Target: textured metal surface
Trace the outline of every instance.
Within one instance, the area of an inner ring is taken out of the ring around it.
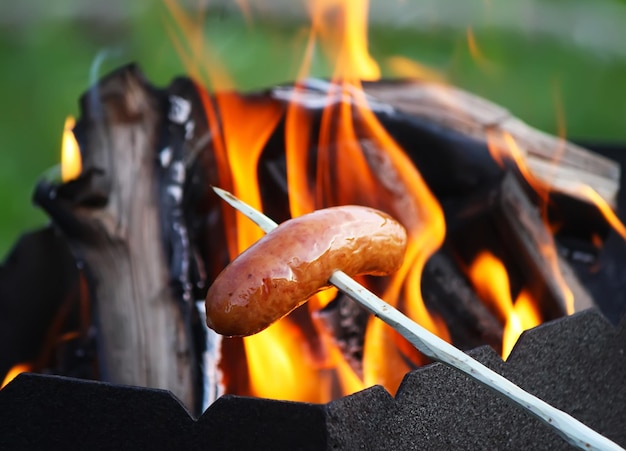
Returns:
[[[395,399],[378,386],[324,405],[285,402],[239,397],[221,397],[196,422],[171,394],[163,391],[38,375],[22,375],[0,392],[0,449],[353,449],[568,449],[568,445],[547,427],[503,401],[494,394],[457,372],[437,363],[408,374]],[[523,387],[622,445],[626,445],[626,321],[617,330],[596,311],[589,311],[543,325],[524,335],[506,363],[487,347],[472,351],[473,356]]]
[[[394,401],[382,390],[371,390],[330,403],[328,407],[329,449],[355,449],[361,446],[374,449],[570,449],[567,444],[541,423],[504,402],[494,394],[457,372],[437,363],[413,372],[406,377]],[[474,357],[536,395],[622,445],[626,445],[626,335],[623,322],[619,331],[614,328],[598,313],[590,311],[546,324],[524,335],[506,363],[487,347],[470,352]]]

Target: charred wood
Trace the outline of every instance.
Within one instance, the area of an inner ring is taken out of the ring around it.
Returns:
[[[364,89],[368,96],[368,107],[372,109],[388,132],[419,168],[429,187],[440,200],[465,196],[468,192],[487,188],[501,178],[505,172],[514,169],[510,142],[505,139],[507,135],[511,137],[534,177],[552,188],[547,211],[550,217],[565,224],[559,235],[559,239],[579,242],[583,245],[595,234],[603,238],[610,231],[605,221],[594,206],[577,189],[584,182],[597,191],[609,205],[615,206],[620,180],[620,166],[612,160],[576,145],[534,129],[513,116],[503,108],[471,94],[452,87],[429,83],[394,81],[365,82]],[[333,95],[333,84],[320,80],[312,80],[297,92],[293,86],[279,86],[269,91],[267,95],[285,102],[296,102],[316,120],[327,105],[348,100],[343,96]],[[489,146],[502,152],[507,167],[501,167],[491,156]],[[533,203],[538,204],[540,199],[528,188]],[[527,184],[522,175],[518,172],[519,183]]]
[[[177,293],[172,286],[167,254],[162,247],[163,233],[160,227],[159,181],[156,166],[157,150],[169,105],[163,93],[152,88],[134,66],[128,66],[113,73],[89,90],[81,100],[82,115],[74,131],[81,149],[83,172],[70,191],[65,185],[41,184],[35,199],[50,215],[65,235],[75,256],[85,263],[92,277],[101,377],[106,381],[172,390],[189,408],[198,409],[197,382],[194,369],[196,365],[191,337],[189,307],[181,308],[187,286],[181,285]],[[175,215],[180,214],[175,205],[168,205]]]
[[[341,293],[323,309],[315,314],[315,319],[321,323],[324,328],[333,338],[343,356],[351,367],[360,378],[363,374],[363,358],[365,334],[367,323],[371,315],[350,298]]]
[[[95,362],[95,345],[90,328],[91,322],[88,294],[85,290],[84,279],[64,239],[53,226],[48,227],[23,235],[0,268],[0,357],[0,381],[12,366],[19,364],[27,364],[31,371],[85,378],[97,378],[98,374]]]
[[[494,315],[489,311],[478,297],[469,283],[447,251],[443,249],[434,254],[429,260],[425,266],[422,278],[422,293],[425,304],[428,308],[441,316],[445,321],[454,344],[462,349],[467,350],[487,344],[497,351],[501,350],[503,327]]]
[[[591,152],[577,145],[536,130],[510,114],[507,110],[484,99],[454,87],[437,83],[410,81],[412,82],[395,82],[367,83],[364,90],[375,98],[392,106],[399,111],[461,133],[466,136],[482,141],[491,140],[491,144],[499,148],[505,154],[511,155],[510,145],[503,141],[505,133],[512,137],[534,176],[551,186],[557,191],[578,198],[582,195],[575,188],[582,182],[595,189],[610,205],[615,206],[621,171],[619,164],[605,157]]]
[[[574,303],[581,308],[592,305],[592,301],[563,258],[556,254],[552,236],[541,216],[539,210],[528,198],[513,174],[507,174],[494,188],[475,193],[465,200],[455,214],[456,221],[450,224],[447,241],[455,250],[465,265],[469,265],[478,253],[483,250],[488,250],[502,260],[508,270],[512,292],[519,292],[525,285],[542,307],[542,316],[544,320],[553,319],[564,315],[569,307],[566,293],[559,281],[565,282],[572,291]]]

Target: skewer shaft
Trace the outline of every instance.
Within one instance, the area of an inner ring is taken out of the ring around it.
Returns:
[[[568,442],[573,445],[586,450],[624,450],[620,446],[585,425],[571,416],[529,393],[413,321],[341,271],[337,271],[330,277],[329,282],[397,331],[420,351],[432,359],[438,361],[464,373],[473,379],[491,389],[503,398],[534,416],[552,428]],[[214,191],[234,208],[245,215],[259,226],[264,232],[269,233],[279,225],[263,214],[240,200],[227,191],[214,187]]]

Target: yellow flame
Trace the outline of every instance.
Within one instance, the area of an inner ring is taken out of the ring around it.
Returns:
[[[509,277],[503,263],[488,251],[483,251],[476,258],[469,268],[469,276],[479,297],[485,302],[503,325],[502,357],[506,360],[522,332],[541,323],[542,319],[535,301],[527,291],[523,290],[518,296],[514,304],[511,297]]]
[[[309,0],[312,20],[302,65],[298,73],[293,102],[285,109],[276,105],[257,105],[234,93],[234,83],[217,54],[204,39],[198,16],[186,14],[175,0],[164,0],[179,28],[169,27],[169,33],[193,79],[208,82],[217,92],[214,97],[199,89],[212,134],[220,184],[257,208],[263,208],[257,173],[259,159],[268,139],[276,132],[284,114],[286,170],[290,211],[293,217],[332,205],[355,203],[385,210],[402,222],[408,230],[409,240],[405,263],[395,276],[375,282],[386,301],[403,309],[413,319],[445,339],[450,340],[445,324],[427,310],[421,297],[421,274],[428,257],[439,248],[445,238],[445,221],[441,207],[413,163],[370,109],[360,81],[379,79],[380,71],[367,46],[367,1],[331,0]],[[356,374],[329,336],[296,326],[292,316],[276,323],[262,333],[244,339],[251,393],[256,396],[326,403],[331,395],[331,383],[338,380],[346,394],[378,382],[394,392],[404,375],[412,366],[421,362],[391,328],[375,319],[368,324],[364,347],[363,374]],[[318,125],[299,101],[307,92],[303,80],[310,75],[315,51],[319,46],[326,53],[333,69],[329,103]],[[261,235],[254,226],[225,207],[223,213],[230,254],[233,258]],[[521,311],[528,302],[521,294],[514,304],[506,286],[509,301],[501,320],[514,342],[525,325]],[[416,63],[398,57],[387,62],[389,66],[415,78],[440,80],[436,74]],[[509,135],[499,136],[499,147],[507,150],[524,172],[523,154]],[[320,309],[334,298],[336,291],[328,290],[309,301],[308,308],[313,311]],[[468,28],[468,46],[479,62],[489,65],[477,44],[472,30]],[[451,97],[443,87],[437,93],[452,109]],[[310,335],[322,344],[306,343]],[[314,147],[316,160],[310,157]]]
[[[370,55],[367,47],[368,39],[367,31],[368,23],[367,19],[369,4],[367,0],[357,1],[335,0],[310,0],[309,4],[312,18],[312,31],[321,38],[321,42],[334,66],[333,79],[352,80],[350,79],[375,80],[380,78],[380,70],[378,64]]]
[[[506,360],[509,356],[514,346],[522,332],[538,325],[542,322],[542,319],[536,303],[527,291],[523,290],[518,296],[510,312],[503,330],[502,357]]]
[[[14,366],[8,371],[0,385],[0,389],[4,388],[5,386],[21,373],[31,371],[33,367],[29,364],[25,363],[21,363]]]
[[[68,116],[65,121],[62,141],[61,170],[62,181],[65,182],[75,179],[79,176],[82,170],[82,162],[79,147],[74,135],[73,130],[75,123],[74,117]]]
[[[316,365],[307,349],[306,340],[299,328],[294,325],[287,320],[283,320],[275,323],[265,330],[253,336],[243,338],[246,349],[252,394],[258,397],[321,403],[330,401],[330,379],[320,374]],[[250,344],[254,344],[254,350],[250,349]]]
[[[497,69],[493,62],[489,60],[479,46],[475,36],[474,31],[471,27],[466,27],[466,38],[469,52],[474,61],[478,67],[482,69],[485,73],[493,75]]]
[[[392,56],[385,60],[386,65],[395,76],[417,80],[421,80],[442,83],[446,81],[446,76],[437,70],[402,56]]]

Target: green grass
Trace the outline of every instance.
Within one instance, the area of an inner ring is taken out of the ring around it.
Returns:
[[[31,205],[30,198],[36,182],[45,170],[59,162],[62,124],[67,114],[78,114],[77,100],[89,84],[90,69],[96,56],[105,49],[115,55],[105,60],[99,74],[130,61],[137,61],[155,85],[165,85],[175,76],[184,73],[184,68],[176,54],[163,25],[165,9],[159,5],[147,9],[129,9],[125,18],[101,25],[96,22],[55,19],[40,11],[40,19],[21,25],[0,25],[0,197],[0,257],[4,255],[21,233],[45,223],[46,217]],[[383,63],[388,56],[401,55],[417,60],[439,70],[450,82],[505,106],[513,113],[536,127],[552,133],[557,132],[557,104],[562,104],[569,137],[626,141],[626,59],[605,56],[548,38],[537,38],[494,28],[484,28],[475,35],[486,62],[476,62],[469,53],[464,30],[432,29],[420,31],[377,27],[370,31],[370,50],[382,64],[384,75],[392,75]],[[240,89],[249,90],[291,80],[295,77],[302,49],[301,27],[284,23],[255,23],[250,29],[238,16],[218,14],[207,19],[206,36],[212,47],[223,58]],[[318,76],[329,75],[329,66],[318,57],[313,73]],[[66,8],[74,3],[66,1]]]

